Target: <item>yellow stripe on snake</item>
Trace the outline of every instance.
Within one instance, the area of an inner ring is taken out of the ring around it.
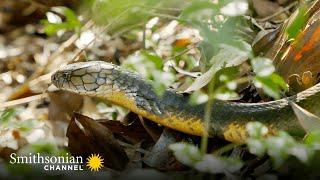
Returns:
[[[238,103],[221,101],[215,100],[211,109],[212,113],[210,121],[209,131],[205,132],[204,125],[204,110],[205,104],[195,106],[190,104],[188,98],[172,91],[165,91],[162,96],[158,96],[150,83],[142,78],[139,74],[125,70],[118,66],[101,61],[90,61],[71,64],[57,71],[52,77],[52,83],[60,89],[79,94],[103,99],[124,107],[148,119],[167,127],[189,134],[201,136],[206,132],[211,137],[217,136],[222,137],[231,142],[244,142],[247,136],[245,127],[248,122],[253,121],[258,121],[263,123],[268,126],[271,131],[284,130],[294,134],[301,134],[303,131],[289,103],[290,101],[296,103],[307,110],[316,115],[320,115],[320,83],[312,87],[293,96],[270,102],[256,103]]]

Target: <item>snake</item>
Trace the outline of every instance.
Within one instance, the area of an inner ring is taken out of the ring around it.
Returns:
[[[190,102],[190,97],[174,91],[175,90],[167,90],[161,94],[157,93],[154,89],[151,80],[147,80],[136,72],[125,69],[123,67],[103,61],[88,61],[69,64],[61,68],[52,75],[51,81],[58,89],[78,94],[101,99],[126,108],[139,115],[145,118],[168,128],[176,130],[187,134],[199,136],[219,137],[231,142],[238,143],[244,142],[249,137],[245,126],[250,122],[257,121],[262,123],[267,126],[270,132],[286,131],[294,135],[302,135],[304,131],[297,118],[291,106],[291,102],[295,103],[306,110],[318,116],[320,115],[320,83],[317,84],[295,95],[272,101],[255,103],[242,103],[218,100],[214,100],[211,107],[210,122],[208,126],[205,126],[204,116],[206,103],[195,105]]]

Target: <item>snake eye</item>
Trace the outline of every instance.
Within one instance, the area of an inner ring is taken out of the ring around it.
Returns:
[[[65,79],[67,79],[69,75],[68,73],[62,73],[62,75],[61,76]]]

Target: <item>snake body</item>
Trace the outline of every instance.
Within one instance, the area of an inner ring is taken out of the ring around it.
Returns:
[[[103,99],[124,107],[148,119],[167,127],[189,134],[201,136],[206,132],[210,137],[217,136],[222,137],[231,142],[243,142],[247,136],[245,125],[251,121],[258,121],[264,123],[271,131],[284,130],[294,134],[299,134],[303,132],[301,127],[289,103],[294,102],[315,115],[320,115],[320,82],[312,87],[293,96],[274,101],[259,103],[238,103],[222,101],[217,100],[213,102],[211,113],[210,124],[207,132],[204,127],[204,114],[205,104],[197,105],[191,105],[188,98],[175,92],[168,90],[161,95],[157,95],[153,89],[151,82],[144,80],[139,74],[121,68],[121,67],[101,61],[89,61],[70,64],[62,68],[52,75],[52,83],[60,89],[79,94]]]

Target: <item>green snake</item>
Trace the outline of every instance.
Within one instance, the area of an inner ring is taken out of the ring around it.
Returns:
[[[59,89],[75,93],[92,97],[96,97],[124,107],[143,117],[162,125],[188,134],[201,136],[206,134],[210,137],[218,136],[232,142],[243,142],[247,137],[246,128],[246,124],[251,121],[258,121],[264,123],[272,133],[280,130],[284,130],[294,134],[301,134],[303,131],[289,103],[294,102],[315,115],[320,115],[320,83],[293,96],[274,101],[259,103],[239,103],[215,100],[212,105],[210,123],[208,131],[205,131],[204,124],[205,104],[193,105],[189,104],[189,98],[170,90],[165,91],[162,95],[158,95],[153,89],[152,83],[144,79],[139,74],[124,69],[116,65],[100,61],[89,61],[70,64],[60,69],[52,75],[52,83]]]

